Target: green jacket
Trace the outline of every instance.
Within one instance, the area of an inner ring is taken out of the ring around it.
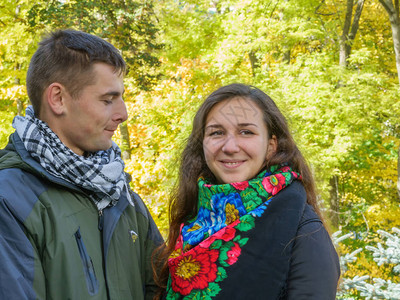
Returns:
[[[104,209],[100,215],[95,205],[88,197],[88,192],[50,174],[33,159],[25,149],[18,135],[14,133],[10,138],[10,144],[0,152],[0,299],[151,299],[155,289],[151,267],[151,255],[155,247],[163,241],[160,234],[146,207],[138,195],[132,192],[135,206],[131,206],[125,197],[121,198],[114,207]]]

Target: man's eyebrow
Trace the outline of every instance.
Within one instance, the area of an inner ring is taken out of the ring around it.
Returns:
[[[120,96],[121,94],[120,92],[116,91],[111,91],[107,92],[101,95],[102,96]],[[125,90],[122,92],[122,96],[124,94]]]

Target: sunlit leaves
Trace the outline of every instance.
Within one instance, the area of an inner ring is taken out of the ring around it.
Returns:
[[[8,123],[17,112],[16,100],[27,102],[27,96],[22,88],[30,55],[42,33],[48,29],[69,27],[84,30],[105,37],[119,48],[129,64],[130,71],[125,80],[125,99],[129,113],[128,127],[130,134],[132,159],[126,162],[128,172],[132,175],[134,188],[147,202],[158,224],[163,231],[167,228],[166,205],[170,191],[175,182],[180,152],[190,131],[193,114],[205,96],[222,84],[240,82],[252,84],[262,89],[273,98],[288,120],[297,143],[311,165],[316,177],[321,198],[329,206],[329,177],[338,176],[341,226],[350,230],[384,227],[397,222],[399,213],[395,183],[397,172],[396,167],[400,133],[400,99],[390,26],[386,13],[377,0],[366,1],[357,36],[353,43],[347,70],[338,66],[338,38],[342,31],[346,1],[321,1],[205,0],[125,1],[113,0],[99,1],[62,1],[3,1],[0,16],[0,27],[2,35],[0,42],[0,107],[2,120]],[[2,143],[11,128],[2,123]]]
[[[33,30],[37,29],[41,29],[46,26],[54,29],[61,28],[61,29],[70,28],[84,31],[90,33],[95,34],[108,40],[116,46],[122,53],[129,66],[129,76],[135,81],[135,85],[144,90],[149,90],[159,77],[160,73],[156,68],[160,64],[155,52],[163,47],[159,42],[157,35],[159,30],[156,24],[157,20],[154,14],[152,1],[118,0],[111,0],[99,2],[94,0],[84,1],[66,0],[68,1],[37,1],[30,9],[28,15],[28,21],[30,26]]]

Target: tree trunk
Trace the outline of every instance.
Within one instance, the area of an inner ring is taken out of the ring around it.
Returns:
[[[288,64],[290,64],[291,53],[290,49],[289,49],[285,51],[283,55],[283,61]]]
[[[20,98],[16,99],[17,109],[17,113],[20,117],[21,116],[23,115],[24,107],[23,102]],[[17,5],[15,12],[15,17],[16,19],[19,18],[20,10],[21,5]],[[14,84],[16,85],[20,85],[20,78],[16,77],[14,79]],[[14,68],[16,71],[20,70],[20,65],[18,62]]]
[[[340,38],[339,45],[340,49],[339,56],[339,65],[345,67],[347,66],[347,62],[349,54],[349,38],[348,34],[350,29],[352,16],[353,0],[347,0],[347,6],[344,24],[341,37]]]
[[[397,177],[397,192],[400,200],[400,146],[398,152],[398,157],[397,172],[398,172]]]
[[[260,66],[260,64],[258,58],[256,56],[254,51],[252,51],[248,54],[249,56],[249,57],[251,65],[253,77],[255,76],[256,71]]]
[[[24,107],[23,102],[19,97],[17,100],[16,98],[17,110],[17,114],[18,116],[22,116],[23,115]],[[14,84],[16,85],[20,85],[20,79],[17,77],[15,77],[14,80]],[[17,70],[19,70],[21,65],[17,64],[14,69]]]
[[[391,26],[393,42],[394,46],[395,56],[399,83],[400,85],[400,32],[399,9],[399,0],[395,0],[395,3],[393,4],[392,0],[379,0],[379,1],[388,13]]]
[[[396,65],[398,75],[399,85],[400,83],[400,31],[399,8],[399,0],[395,0],[395,3],[393,4],[392,0],[379,0],[379,1],[388,13],[389,19],[391,26],[392,34],[394,49],[395,53]],[[397,191],[400,199],[400,147],[398,153],[397,180]]]
[[[347,67],[352,45],[359,27],[359,22],[363,8],[364,4],[364,0],[357,0],[357,6],[356,11],[353,20],[352,24],[353,6],[353,0],[347,0],[347,6],[345,20],[342,32],[339,43],[340,48],[339,57],[339,66]]]
[[[340,221],[340,211],[339,198],[338,181],[338,177],[339,176],[335,175],[330,178],[330,204],[331,212],[330,217],[332,224],[335,228],[338,228]]]
[[[124,122],[119,125],[119,126],[121,134],[121,149],[122,153],[121,155],[123,160],[128,160],[131,158],[130,145],[129,131],[128,129],[127,122]]]
[[[353,22],[352,27],[350,32],[349,37],[351,41],[355,41],[354,40],[359,27],[359,23],[364,5],[364,0],[358,0],[357,2],[357,6],[353,20]]]

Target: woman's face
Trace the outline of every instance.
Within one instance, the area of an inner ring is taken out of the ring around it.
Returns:
[[[223,101],[214,106],[209,113],[206,119],[203,147],[206,162],[209,168],[217,179],[218,183],[228,183],[246,181],[255,177],[266,164],[266,160],[276,151],[277,143],[276,137],[268,138],[268,132],[261,109],[252,101],[241,97],[236,97],[231,99]]]

